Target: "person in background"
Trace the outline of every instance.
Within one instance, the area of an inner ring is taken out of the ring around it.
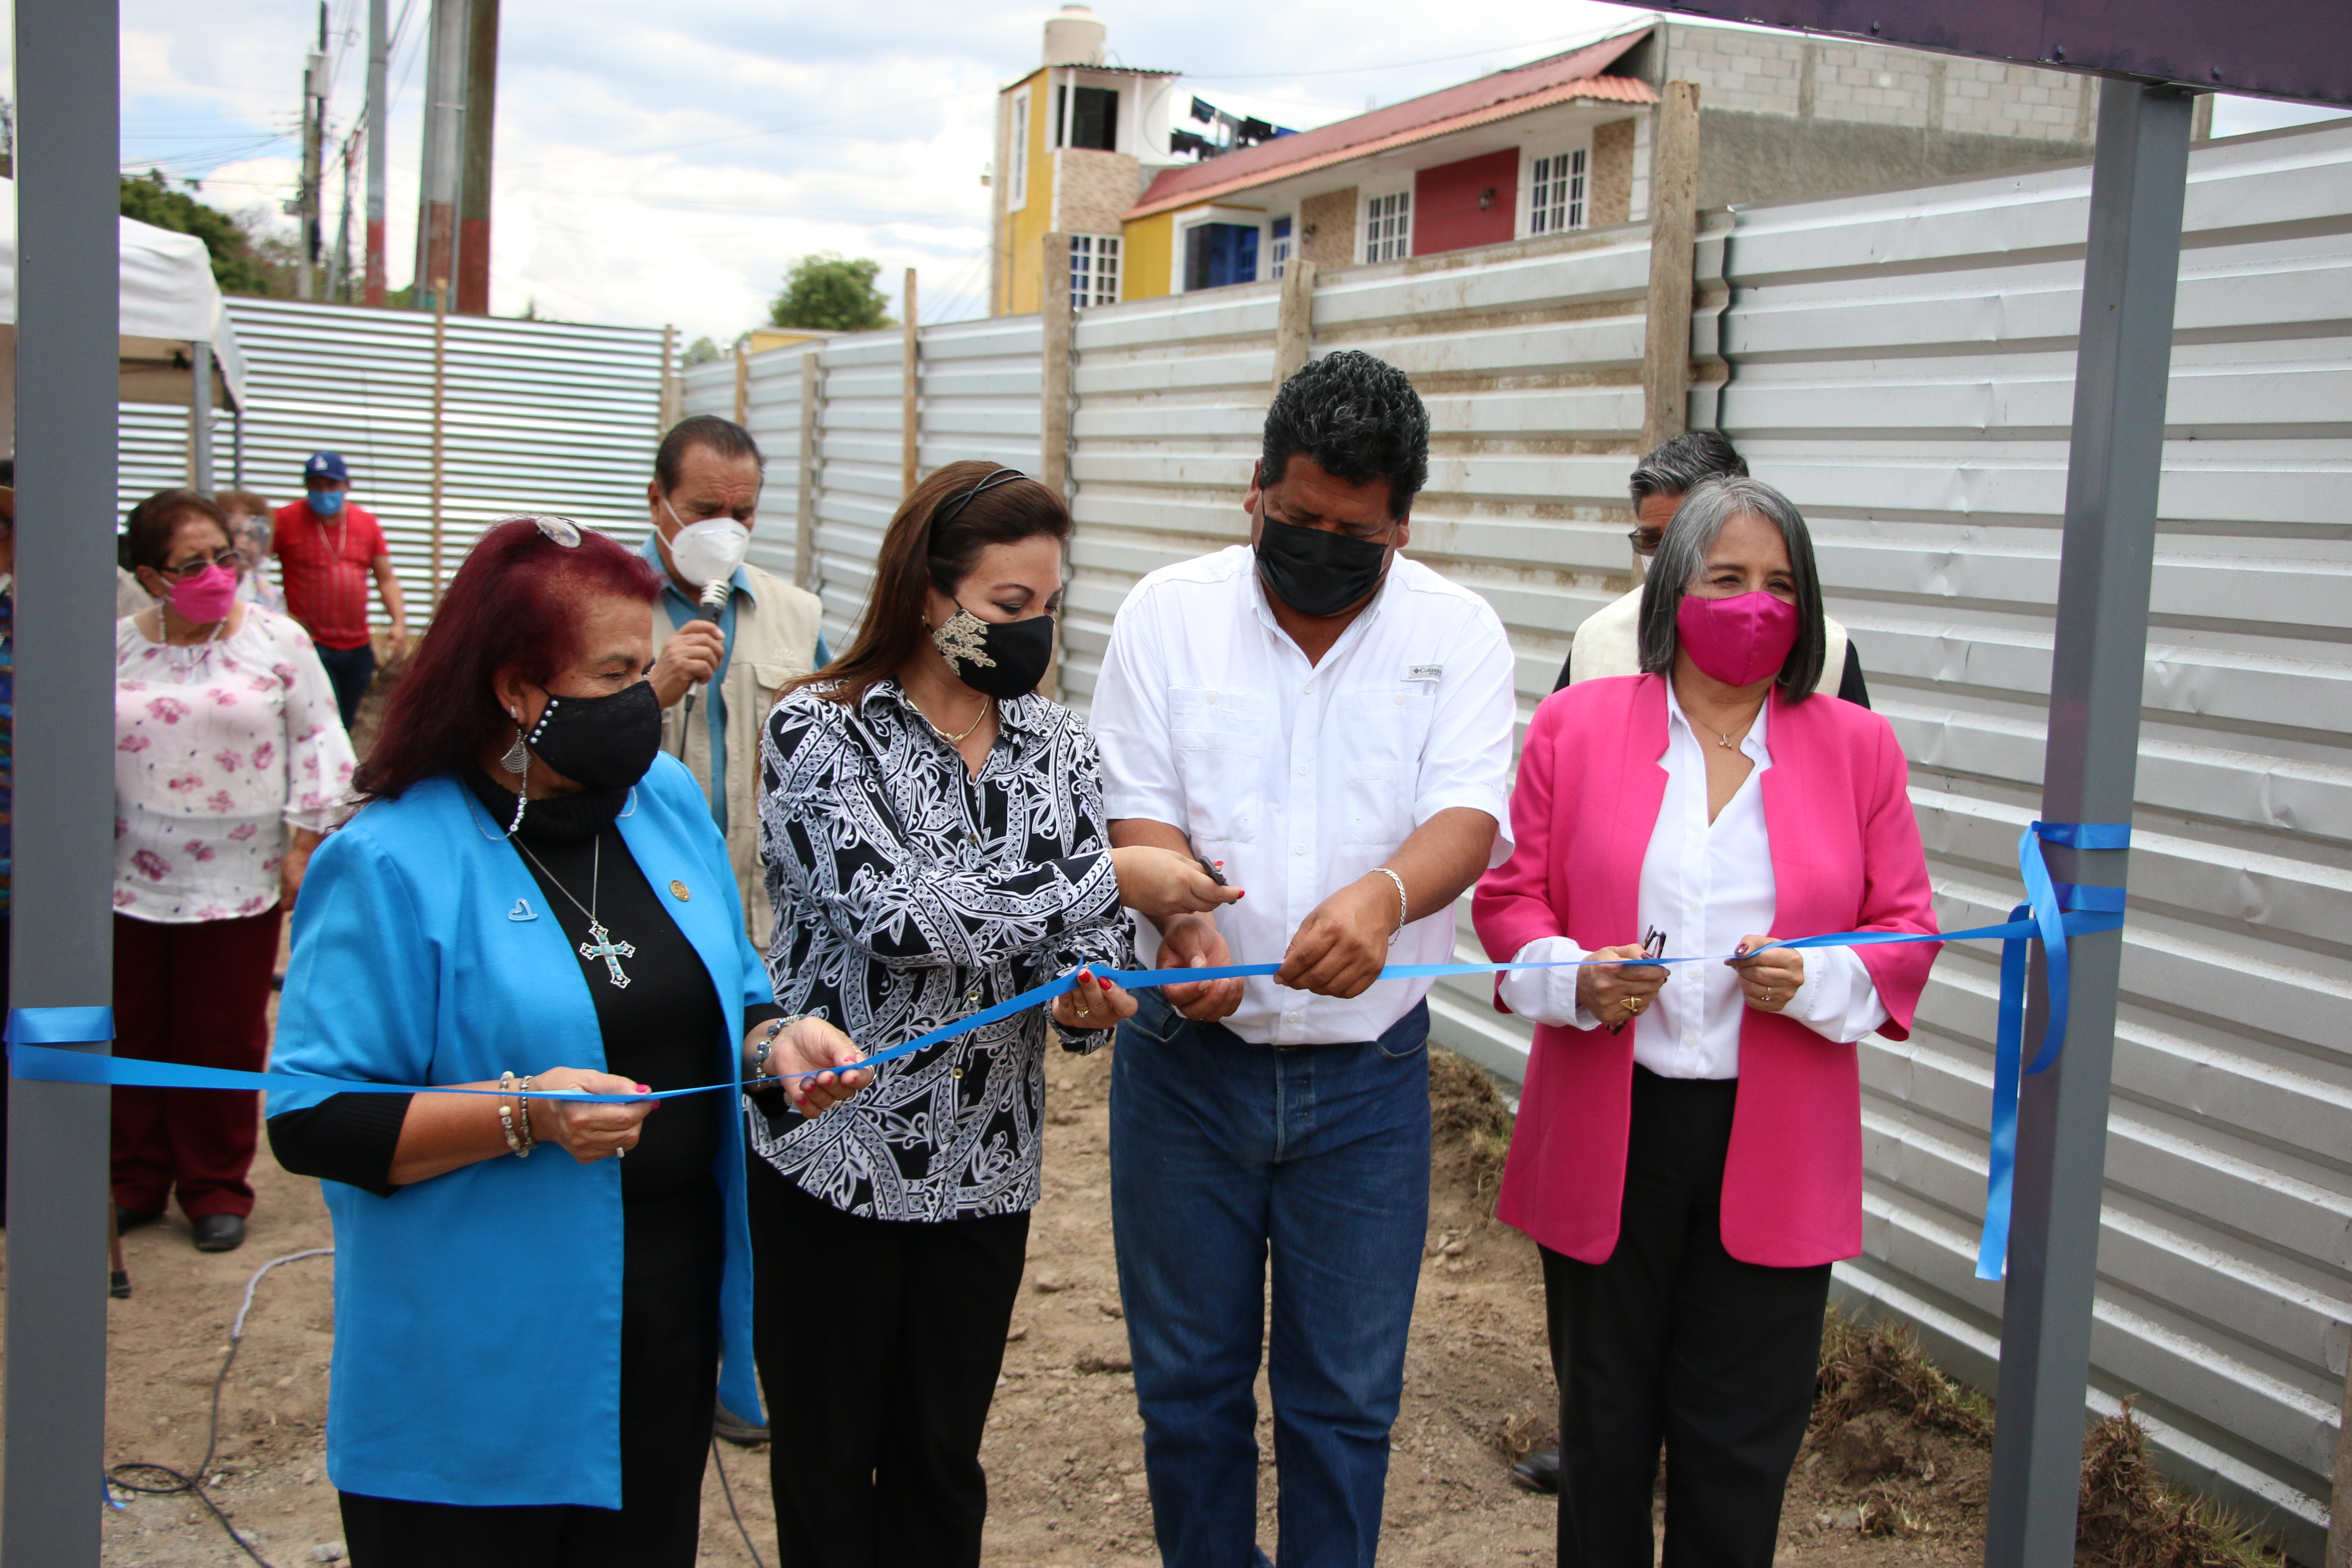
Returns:
[[[355,763],[325,672],[299,626],[234,595],[240,562],[218,505],[184,489],[158,492],[134,508],[122,538],[124,563],[160,604],[117,623],[115,706],[114,1050],[123,1056],[247,1070],[261,1069],[269,1052],[266,1012],[283,917],[300,889],[310,851],[339,817]],[[111,1184],[120,1227],[126,1232],[159,1218],[175,1193],[202,1251],[227,1251],[241,1245],[255,1195],[247,1179],[257,1136],[253,1092],[118,1087],[113,1092]]]
[[[1748,477],[1749,468],[1731,442],[1717,432],[1690,431],[1662,443],[1643,458],[1630,476],[1629,486],[1637,521],[1629,537],[1644,573],[1664,531],[1687,492],[1712,477]],[[1639,585],[1586,618],[1579,626],[1555,689],[1586,679],[1639,673],[1636,630],[1643,589]],[[1869,700],[1861,663],[1843,626],[1825,616],[1827,668],[1838,672],[1836,695],[1867,708]]]
[[[745,561],[763,483],[764,459],[753,437],[740,424],[701,414],[679,421],[659,444],[646,493],[651,529],[641,552],[661,575],[656,631],[664,639],[650,679],[663,709],[663,749],[680,759],[703,789],[715,822],[727,842],[749,935],[757,951],[768,950],[774,917],[761,858],[759,742],[761,725],[783,688],[827,662],[819,598]],[[716,1434],[742,1447],[767,1441],[768,1430],[720,1402],[714,1417]],[[715,583],[727,585],[713,620],[704,598]]]
[[[367,595],[372,575],[391,625],[391,657],[396,662],[406,658],[408,637],[402,591],[377,517],[351,500],[349,471],[342,457],[331,451],[314,452],[304,464],[305,498],[278,509],[273,519],[273,548],[280,562],[287,611],[309,631],[331,679],[342,724],[348,731],[375,673],[376,658],[370,633]]]
[[[286,608],[283,592],[268,579],[266,568],[271,551],[272,534],[271,510],[266,499],[247,490],[223,490],[214,498],[229,518],[232,540],[242,564],[236,589],[239,600],[283,614]]]
[[[653,659],[654,574],[625,545],[558,517],[514,517],[488,529],[455,574],[415,663],[394,690],[357,787],[364,803],[320,849],[298,914],[275,1053],[280,1067],[334,1078],[504,1094],[272,1091],[268,1126],[286,1168],[318,1177],[335,1227],[335,1335],[326,1451],[354,1568],[692,1568],[722,1343],[734,1352],[726,1372],[751,1409],[751,1264],[743,1206],[745,1163],[738,1082],[793,1074],[782,1089],[808,1115],[856,1087],[856,1047],[830,1025],[786,1016],[744,934],[723,847],[691,780],[658,750],[659,713],[644,677]],[[600,1103],[521,1098],[534,1089],[625,1094],[715,1086],[718,1092]],[[843,1323],[821,1309],[798,1322],[813,1350]]]
[[[1097,753],[1082,721],[1034,689],[1049,667],[1070,518],[1057,493],[1015,471],[969,459],[945,465],[914,488],[883,536],[862,627],[840,663],[794,688],[765,719],[761,807],[776,930],[768,959],[781,1005],[832,1019],[877,1053],[1074,970],[1082,980],[1050,1010],[1063,1050],[1095,1051],[1135,1003],[1123,988],[1087,978],[1093,966],[1132,967],[1132,933],[1122,902],[1164,919],[1237,899],[1186,854],[1110,846]],[[811,1123],[765,1094],[755,1097],[750,1191],[760,1299],[757,1352],[770,1405],[786,1407],[770,1455],[781,1563],[787,1568],[976,1568],[988,1495],[979,1455],[1041,1184],[1047,1011],[1034,1006],[881,1066],[864,1095]],[[846,1354],[812,1342],[849,1324],[859,1339]]]
[[[1160,921],[1160,968],[1283,961],[1276,977],[1193,983],[1146,991],[1113,1056],[1109,1137],[1114,1237],[1159,1547],[1170,1568],[1230,1568],[1264,1562],[1256,1546],[1260,1466],[1254,1384],[1264,1355],[1273,1393],[1280,1559],[1286,1568],[1371,1568],[1377,1549],[1412,1311],[1427,1231],[1430,1133],[1427,978],[1375,982],[1383,965],[1451,960],[1458,895],[1510,847],[1502,835],[1515,717],[1514,662],[1503,625],[1485,600],[1402,553],[1428,465],[1428,412],[1402,371],[1357,351],[1313,360],[1276,394],[1245,500],[1253,542],[1147,574],[1118,609],[1094,698],[1113,842],[1217,859],[1249,897],[1222,910]]]
[[[1826,639],[1810,538],[1797,509],[1766,485],[1736,477],[1701,482],[1667,528],[1642,599],[1640,675],[1582,680],[1541,702],[1528,729],[1510,808],[1515,850],[1476,889],[1473,923],[1490,957],[1533,965],[1498,977],[1496,1005],[1537,1025],[1496,1215],[1539,1244],[1562,1436],[1557,1560],[1566,1568],[1648,1568],[1656,1561],[1652,1503],[1663,1442],[1665,1456],[1664,1563],[1769,1568],[1787,1482],[1811,1410],[1831,1265],[1862,1250],[1863,1133],[1857,1043],[1873,1032],[1905,1040],[1937,947],[1932,942],[1795,949],[1776,941],[1844,931],[1933,934],[1933,898],[1902,752],[1885,718],[1817,693]],[[1641,961],[1665,953],[1740,956],[1668,968]]]
[[[665,638],[651,679],[664,709],[664,749],[681,759],[707,794],[714,819],[727,838],[754,946],[766,951],[773,918],[760,859],[760,729],[782,689],[827,662],[819,598],[745,561],[763,483],[763,458],[751,433],[729,420],[706,415],[688,417],[669,430],[658,448],[646,493],[651,530],[642,553],[663,575],[657,630]],[[706,593],[714,582],[728,585],[715,620],[700,618]]]

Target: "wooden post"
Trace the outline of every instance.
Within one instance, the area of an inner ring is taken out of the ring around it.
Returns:
[[[1075,317],[1070,281],[1070,236],[1057,232],[1043,237],[1040,459],[1038,479],[1067,502],[1071,490],[1069,469],[1072,426],[1071,380]],[[1051,662],[1037,689],[1053,700],[1061,698],[1062,618],[1056,619]],[[1070,575],[1070,546],[1065,545],[1065,579]]]
[[[815,517],[820,455],[819,443],[820,348],[812,347],[801,355],[801,386],[799,413],[798,498],[796,508],[794,579],[797,587],[817,593],[820,580],[815,565]]]
[[[904,280],[902,367],[902,497],[910,495],[919,479],[919,382],[917,270],[908,267]]]
[[[436,279],[434,285],[436,308],[434,339],[432,416],[431,421],[430,606],[436,612],[442,598],[445,530],[443,511],[445,476],[446,339],[449,289],[446,279]]]
[[[1286,268],[1277,316],[1272,388],[1277,393],[1286,381],[1307,363],[1312,350],[1312,302],[1316,274],[1316,264],[1294,255]]]
[[[677,371],[676,330],[674,324],[665,324],[664,331],[656,416],[656,439],[665,436],[682,416],[682,379]]]
[[[2352,1352],[2347,1352],[2347,1382],[2339,1420],[2339,1435],[2334,1457],[2329,1529],[2325,1550],[2325,1568],[2352,1568],[2352,1441],[2347,1441],[2344,1433],[2352,1430]],[[2210,99],[2200,99],[2200,107]]]
[[[1695,82],[1668,81],[1660,104],[1650,204],[1651,248],[1643,374],[1645,412],[1641,448],[1645,452],[1685,430],[1690,374],[1689,360],[1699,142],[1699,88]]]
[[[1068,468],[1071,425],[1070,393],[1074,313],[1069,285],[1069,235],[1056,232],[1043,237],[1041,433],[1040,481],[1066,500],[1069,492]]]
[[[733,419],[738,426],[748,425],[749,399],[749,378],[747,342],[739,337],[734,348],[735,380],[733,407]]]

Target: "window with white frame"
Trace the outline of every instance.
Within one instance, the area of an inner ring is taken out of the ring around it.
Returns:
[[[1365,209],[1364,237],[1364,260],[1369,263],[1403,258],[1411,255],[1412,194],[1409,189],[1367,198]]]
[[[1270,227],[1270,257],[1269,278],[1277,279],[1285,277],[1293,249],[1293,219],[1286,216],[1273,219]]]
[[[1579,148],[1559,153],[1533,159],[1530,174],[1529,233],[1542,235],[1582,227],[1586,222],[1587,150]]]
[[[1008,194],[1008,207],[1013,210],[1024,210],[1027,205],[1030,132],[1031,96],[1027,89],[1014,93],[1011,110],[1010,186]]]
[[[1118,303],[1119,289],[1120,239],[1118,236],[1080,234],[1070,237],[1071,300],[1074,309]]]

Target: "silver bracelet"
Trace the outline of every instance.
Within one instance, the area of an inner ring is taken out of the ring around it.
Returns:
[[[809,1015],[792,1015],[772,1020],[767,1030],[755,1047],[752,1067],[752,1078],[755,1081],[766,1079],[766,1064],[772,1048],[774,1041],[784,1029],[804,1019]]]
[[[1400,903],[1400,910],[1397,927],[1391,937],[1401,932],[1408,921],[1410,906],[1408,893],[1401,875],[1385,866],[1374,867],[1372,872],[1387,877],[1396,887]]]

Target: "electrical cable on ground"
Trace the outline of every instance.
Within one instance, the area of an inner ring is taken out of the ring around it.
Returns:
[[[764,1564],[736,1505],[717,1436],[712,1436],[712,1459],[720,1479],[723,1491],[730,1514],[750,1555],[754,1568],[764,1568]]]
[[[310,1258],[333,1256],[332,1247],[299,1251],[267,1262],[249,1278],[230,1331],[228,1347],[212,1389],[206,1448],[193,1476],[163,1465],[148,1462],[128,1462],[110,1467],[103,1477],[110,1504],[112,1489],[150,1496],[190,1495],[210,1510],[232,1541],[252,1562],[263,1568],[273,1568],[236,1529],[224,1510],[205,1491],[204,1478],[209,1470],[217,1447],[221,1397],[226,1379],[237,1355],[247,1316],[253,1305],[257,1288],[264,1276],[281,1265]],[[168,1478],[164,1484],[143,1483],[128,1479],[131,1472]]]

